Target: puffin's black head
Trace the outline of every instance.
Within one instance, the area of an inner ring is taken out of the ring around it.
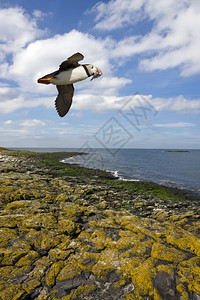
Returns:
[[[93,76],[91,80],[92,80],[99,77],[103,74],[101,70],[98,68],[90,64],[86,64],[86,66],[91,77],[92,76]]]

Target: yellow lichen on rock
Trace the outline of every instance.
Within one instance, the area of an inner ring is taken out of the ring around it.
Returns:
[[[57,277],[57,280],[61,281],[65,280],[72,279],[76,276],[80,274],[82,270],[81,265],[79,262],[72,258],[70,260],[65,262],[65,265],[63,269],[62,269]]]
[[[0,249],[0,257],[2,257],[1,260],[1,265],[4,266],[13,265],[21,258],[25,256],[28,252],[29,251],[23,250],[15,250],[15,251],[11,249]]]
[[[115,270],[117,271],[120,270],[120,264],[119,255],[118,251],[113,249],[108,249],[110,250],[106,250],[102,251],[96,264],[93,266],[92,271],[92,272],[100,278],[102,279],[106,277],[106,275]]]
[[[149,258],[145,261],[145,262],[134,269],[131,270],[131,276],[133,284],[135,287],[134,294],[138,297],[140,297],[140,295],[145,295],[151,297],[153,297],[154,292],[153,279],[156,273],[155,270],[154,266],[155,262],[155,259]]]
[[[28,231],[30,228],[38,230],[36,229],[47,228],[45,229],[55,228],[55,225],[57,222],[55,218],[52,214],[39,214],[35,216],[29,216],[29,218],[25,219],[23,223],[22,224],[23,228]]]
[[[154,289],[154,298],[152,299],[157,300],[163,300],[163,298],[161,298],[157,290],[156,289],[155,287]]]
[[[80,216],[85,210],[86,209],[82,206],[74,203],[68,202],[62,202],[60,203],[60,207],[61,211],[65,214],[66,219],[68,218],[72,218]]]
[[[32,279],[32,280],[25,282],[27,283],[22,284],[22,288],[28,293],[26,294],[30,294],[33,290],[34,292],[35,288],[41,285],[41,282],[40,281],[36,279]]]
[[[59,248],[52,248],[54,249],[50,249],[49,253],[49,257],[53,263],[54,262],[59,260],[63,260],[67,259],[70,254],[74,252],[73,251],[72,249],[64,250],[63,250]]]
[[[58,229],[59,233],[65,233],[69,235],[72,235],[76,233],[79,233],[80,231],[79,225],[68,218],[67,219],[66,217],[58,221]]]
[[[160,243],[154,243],[152,247],[151,256],[154,258],[170,262],[177,263],[185,259],[186,259],[187,255],[182,252],[172,247],[168,247]]]
[[[92,243],[93,243],[95,248],[98,250],[102,250],[104,249],[107,242],[106,239],[106,234],[104,230],[100,230],[96,229],[92,234],[91,239],[90,239]]]
[[[125,278],[131,278],[132,274],[135,272],[136,268],[142,265],[145,261],[146,260],[138,257],[128,258],[125,257],[124,259],[123,256],[120,260],[120,272],[122,273],[122,277]]]
[[[14,229],[6,228],[0,228],[0,244],[2,248],[5,247],[9,246],[9,243],[12,242],[12,241],[17,239],[17,234],[15,230]]]
[[[26,255],[19,259],[15,265],[15,266],[20,267],[28,265],[31,265],[35,260],[39,258],[39,254],[36,251],[30,250]]]
[[[30,272],[30,276],[37,279],[41,279],[45,274],[47,269],[48,269],[50,264],[51,264],[51,262],[49,258],[45,256],[41,258],[36,261],[34,265],[35,265],[34,269]]]
[[[185,230],[179,229],[180,230],[173,228],[173,231],[169,234],[167,236],[167,242],[177,246],[182,249],[188,251],[190,251],[194,253],[198,256],[200,256],[200,240],[196,237],[195,236],[188,233]]]
[[[63,269],[65,265],[64,261],[58,261],[51,265],[51,266],[45,278],[45,283],[46,281],[47,286],[53,286],[55,284],[56,278],[59,272]]]
[[[28,213],[31,209],[32,212],[36,211],[42,207],[41,203],[39,201],[35,200],[34,201],[28,200],[17,200],[19,201],[14,201],[7,204],[4,210],[4,212],[18,212],[18,213],[23,211],[25,212],[27,211]]]
[[[81,299],[85,299],[82,297],[86,296],[94,290],[95,290],[95,285],[93,284],[89,285],[86,285],[82,286],[82,285],[77,288],[76,290],[71,292],[70,295],[70,299],[74,299],[75,300],[80,298]]]
[[[3,300],[14,299],[18,300],[23,296],[26,294],[25,290],[22,289],[20,284],[10,284],[7,288],[0,292],[0,299]]]
[[[180,294],[180,300],[188,300],[189,299],[189,295],[188,292],[187,292],[185,287],[184,284],[181,283],[176,286],[177,290]]]
[[[194,257],[189,260],[181,262],[179,265],[178,272],[179,277],[180,275],[180,283],[187,283],[188,287],[188,290],[194,292],[198,294],[200,294],[200,257]]]
[[[120,230],[119,233],[120,238],[116,243],[115,247],[120,250],[124,250],[127,256],[134,256],[132,255],[139,256],[145,256],[148,258],[150,255],[151,250],[153,243],[153,239],[149,238],[146,241],[146,237],[145,234],[141,233],[140,231],[136,232],[129,231],[129,230],[124,231]]]

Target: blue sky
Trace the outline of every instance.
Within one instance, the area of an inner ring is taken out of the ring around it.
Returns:
[[[91,0],[77,1],[58,0],[54,1],[0,0],[0,26],[1,30],[0,45],[0,146],[9,147],[73,147],[82,148],[86,147],[127,148],[184,148],[200,149],[200,39],[199,33],[200,23],[200,3],[196,0],[116,0],[95,2]],[[103,70],[103,76],[92,81],[89,79],[75,84],[75,94],[70,112],[62,119],[58,116],[54,106],[57,91],[54,85],[43,86],[37,83],[38,78],[57,69],[60,63],[77,51],[84,55],[83,63],[91,63]]]

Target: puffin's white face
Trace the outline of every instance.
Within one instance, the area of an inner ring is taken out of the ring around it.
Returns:
[[[91,80],[99,77],[103,74],[101,70],[98,68],[90,64],[88,65],[87,66],[88,70],[91,76],[93,76]]]

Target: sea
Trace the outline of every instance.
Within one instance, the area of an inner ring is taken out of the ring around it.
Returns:
[[[43,152],[58,152],[62,151],[69,152],[85,152],[85,155],[80,155],[62,159],[63,163],[77,164],[86,167],[104,170],[113,174],[118,180],[137,181],[149,181],[171,187],[192,191],[200,195],[200,150],[186,149],[188,150],[174,149],[121,149],[89,148],[86,150],[80,150],[76,148],[53,148],[23,148],[23,149],[32,151]]]

